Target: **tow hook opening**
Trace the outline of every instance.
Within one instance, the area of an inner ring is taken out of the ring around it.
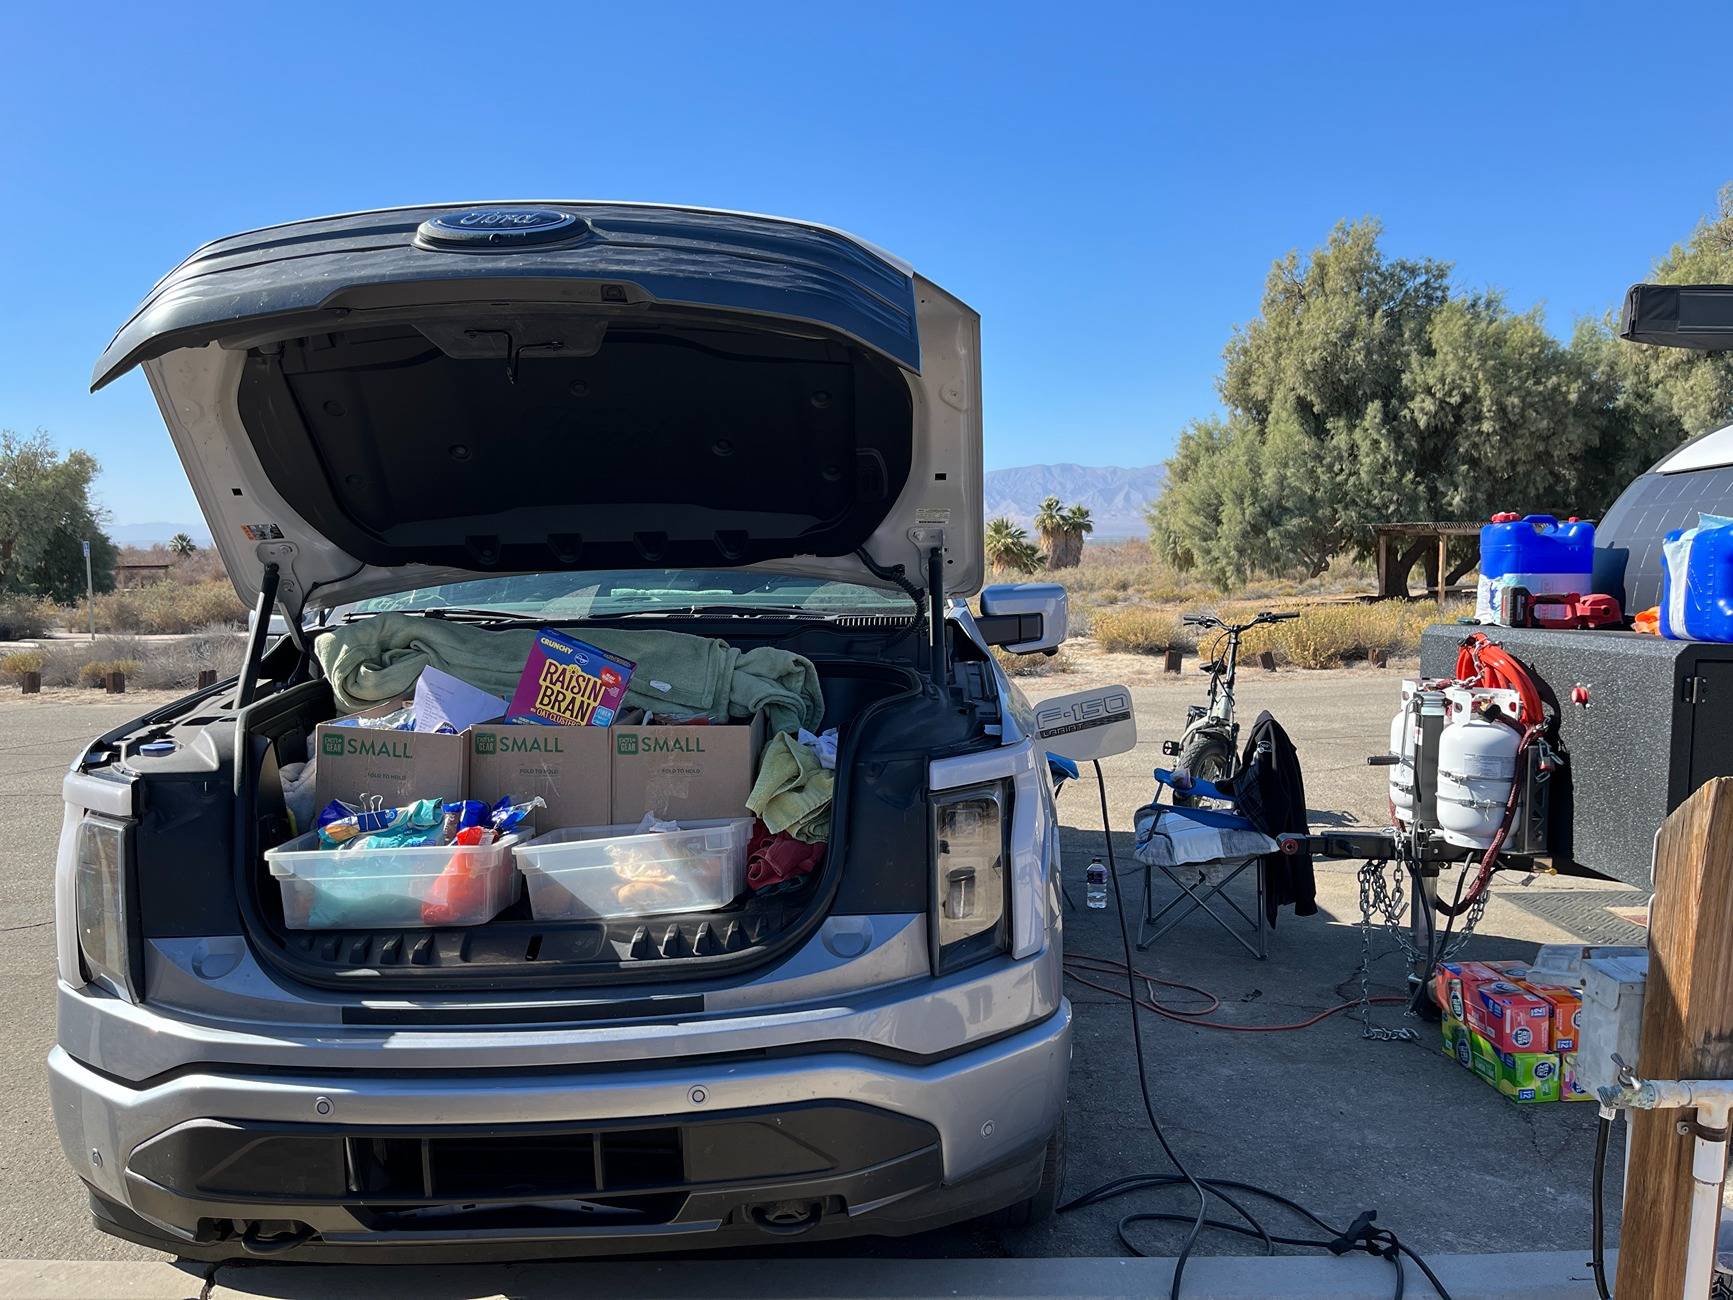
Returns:
[[[260,1220],[256,1221],[236,1221],[240,1244],[249,1255],[262,1257],[279,1254],[309,1242],[317,1235],[311,1227],[298,1221],[286,1220]]]
[[[750,1205],[746,1209],[746,1216],[761,1230],[774,1234],[792,1236],[806,1232],[819,1223],[825,1211],[822,1201],[812,1200],[788,1199]]]

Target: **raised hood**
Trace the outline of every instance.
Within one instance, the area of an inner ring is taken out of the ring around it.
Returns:
[[[93,388],[142,366],[237,591],[251,600],[269,563],[279,566],[281,600],[291,613],[443,581],[568,569],[751,567],[882,585],[856,552],[924,579],[924,550],[942,536],[946,593],[973,594],[983,577],[979,320],[973,311],[878,249],[824,227],[732,213],[626,204],[539,202],[409,208],[305,221],[220,240],[197,251],[158,284],[97,362]]]

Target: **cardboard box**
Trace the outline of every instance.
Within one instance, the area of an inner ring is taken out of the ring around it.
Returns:
[[[1523,1053],[1498,1052],[1495,1058],[1495,1073],[1492,1082],[1503,1094],[1520,1103],[1535,1103],[1560,1100],[1562,1070],[1559,1055],[1549,1052]]]
[[[509,795],[516,803],[540,796],[547,806],[532,816],[538,834],[570,827],[608,825],[611,821],[610,729],[602,727],[571,727],[525,724],[484,723],[468,728],[470,797],[492,802]]]
[[[1560,1053],[1576,1051],[1580,1037],[1581,990],[1563,978],[1521,961],[1494,961],[1483,964],[1502,973],[1507,980],[1545,1000],[1551,1005],[1549,1050]]]
[[[1577,1054],[1573,1052],[1561,1054],[1561,1082],[1560,1089],[1561,1101],[1598,1101],[1596,1094],[1579,1076],[1577,1068]]]
[[[694,726],[609,727],[606,732],[611,742],[612,824],[637,824],[648,811],[667,819],[701,819],[751,816],[744,803],[753,786],[768,730],[762,713],[749,724]]]
[[[1552,1053],[1500,1053],[1488,1040],[1465,1023],[1446,1016],[1442,1023],[1445,1054],[1510,1099],[1521,1104],[1557,1101],[1563,1096],[1564,1070],[1560,1057]]]
[[[1484,1037],[1476,1033],[1465,1023],[1447,1015],[1442,1020],[1445,1054],[1450,1056],[1465,1069],[1496,1086],[1499,1065],[1497,1054]]]
[[[1445,1013],[1441,1023],[1444,1054],[1454,1060],[1465,1070],[1474,1071],[1473,1050],[1470,1032],[1463,1022]]]
[[[1469,1027],[1486,1038],[1498,1052],[1517,1054],[1545,1053],[1549,1050],[1552,1009],[1550,1002],[1516,983],[1501,978],[1490,982],[1476,981],[1471,989],[1465,985],[1463,992],[1465,1019]]]
[[[1579,990],[1555,985],[1531,982],[1524,979],[1522,986],[1549,1003],[1551,1009],[1550,1020],[1550,1050],[1560,1053],[1575,1053],[1580,1041],[1580,1019],[1582,1007],[1582,996]]]
[[[508,711],[509,720],[565,726],[611,726],[624,699],[635,664],[588,643],[545,628],[536,634]]]
[[[315,728],[315,793],[319,808],[336,798],[353,805],[376,801],[385,806],[400,806],[426,797],[450,800],[468,797],[467,739],[463,735],[391,730],[324,723]],[[380,716],[402,707],[401,702],[389,702],[358,716]]]
[[[1437,965],[1434,975],[1434,997],[1445,1016],[1462,1022],[1467,1019],[1467,1009],[1473,989],[1481,983],[1492,983],[1504,978],[1502,973],[1489,964],[1470,962],[1444,962]]]

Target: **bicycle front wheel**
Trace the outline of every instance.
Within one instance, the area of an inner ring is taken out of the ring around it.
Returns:
[[[1183,744],[1175,766],[1177,770],[1187,771],[1194,778],[1218,783],[1228,781],[1235,772],[1236,760],[1233,748],[1227,738],[1219,734],[1199,731],[1187,738]],[[1178,807],[1209,807],[1220,806],[1220,801],[1201,796],[1187,795],[1174,791],[1173,802]]]

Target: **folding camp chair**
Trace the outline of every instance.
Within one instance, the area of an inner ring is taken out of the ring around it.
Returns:
[[[1136,841],[1134,856],[1144,865],[1143,910],[1136,947],[1142,952],[1200,908],[1258,960],[1267,957],[1266,899],[1268,886],[1264,856],[1278,851],[1278,843],[1237,812],[1153,802],[1135,813]],[[1155,769],[1156,781],[1181,793],[1205,797],[1233,806],[1238,802],[1233,791],[1185,774]],[[1225,888],[1249,868],[1256,883],[1254,911],[1250,916]],[[1155,910],[1154,873],[1158,870],[1181,892]],[[1211,905],[1213,900],[1226,904],[1244,925],[1239,924]]]

